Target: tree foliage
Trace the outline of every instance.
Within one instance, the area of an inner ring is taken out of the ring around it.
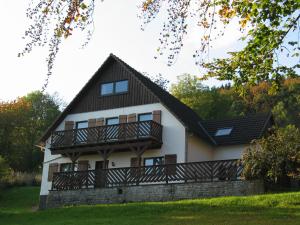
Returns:
[[[229,85],[217,88],[209,88],[203,85],[199,79],[195,76],[186,74],[178,77],[178,82],[172,85],[170,91],[173,95],[196,111],[203,119],[219,119],[227,117],[242,116],[262,112],[268,112],[272,111],[276,122],[280,126],[285,126],[289,124],[293,124],[300,128],[300,78],[291,79],[285,79],[282,83],[282,88],[275,94],[270,94],[270,90],[272,89],[272,85],[267,82],[262,82],[257,85],[245,88],[246,95],[242,96],[234,90],[236,89]]]
[[[272,134],[267,137],[254,141],[250,147],[244,154],[242,159],[244,167],[243,173],[246,179],[263,179],[273,183],[286,184],[289,178],[300,178],[300,131],[294,126],[289,125],[283,128],[276,129]]]
[[[19,171],[31,171],[38,170],[41,165],[43,154],[35,145],[38,144],[37,140],[58,115],[60,112],[59,108],[61,105],[61,101],[55,96],[51,96],[38,91],[30,93],[27,95],[14,101],[8,102],[0,102],[0,154],[7,162],[12,169]]]
[[[233,0],[176,0],[172,1],[160,0],[141,0],[139,17],[144,24],[148,24],[162,11],[166,12],[168,16],[166,20],[162,22],[162,29],[159,39],[160,43],[155,58],[166,55],[168,59],[168,65],[173,65],[184,44],[184,40],[189,31],[189,27],[194,25],[194,21],[202,30],[202,35],[199,39],[199,48],[194,55],[199,66],[207,69],[206,78],[215,77],[221,80],[232,80],[242,91],[245,84],[255,85],[262,81],[271,81],[273,91],[277,90],[283,78],[298,76],[299,60],[300,49],[299,44],[299,33],[300,2],[293,0],[243,0],[239,1]],[[34,46],[43,46],[48,45],[49,49],[48,66],[48,79],[51,74],[53,64],[63,38],[67,38],[77,30],[85,31],[87,35],[85,46],[93,32],[93,15],[96,0],[31,0],[31,4],[28,9],[27,16],[32,20],[32,24],[25,33],[26,46],[20,55],[30,52]],[[220,58],[209,61],[209,53],[213,41],[226,32],[226,26],[234,20],[239,21],[241,31],[243,31],[245,47],[239,51],[229,53],[229,57],[224,59]],[[280,63],[282,54],[290,60],[288,64]],[[291,58],[297,58],[293,64]]]

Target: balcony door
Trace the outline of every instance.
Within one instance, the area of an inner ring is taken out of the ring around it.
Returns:
[[[88,128],[88,121],[79,121],[81,122],[76,122],[76,144],[83,144],[87,142],[87,138],[88,134],[87,129],[83,129],[86,128]]]
[[[139,123],[138,128],[138,136],[141,137],[146,137],[150,135],[151,129],[151,125],[150,121],[149,123],[145,122],[148,121],[154,120],[153,119],[152,113],[146,113],[142,114],[139,114],[138,117],[138,121],[142,123]]]
[[[106,131],[106,139],[109,140],[117,140],[119,137],[119,125],[118,127],[119,122],[119,118],[118,117],[114,117],[112,118],[107,118],[106,121],[106,126],[107,124]]]

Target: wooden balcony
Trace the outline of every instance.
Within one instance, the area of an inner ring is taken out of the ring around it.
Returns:
[[[228,180],[236,180],[240,179],[243,168],[238,159],[233,159],[231,160],[208,161],[202,162],[183,163],[160,165],[152,166],[134,167],[114,168],[108,169],[81,171],[63,172],[53,173],[52,190],[70,190],[94,188],[104,188],[141,185],[177,183],[198,182],[212,182]]]
[[[51,147],[50,147],[52,154],[63,154],[64,152],[81,151],[89,152],[94,148],[98,149],[102,146],[112,146],[116,149],[126,149],[131,144],[136,144],[144,142],[150,143],[149,148],[157,148],[161,147],[162,143],[162,125],[154,121],[145,121],[141,122],[137,122],[125,123],[114,125],[109,125],[86,128],[69,130],[60,131],[56,131],[52,133],[51,140]]]

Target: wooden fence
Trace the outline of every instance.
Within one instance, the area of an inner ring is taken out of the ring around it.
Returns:
[[[235,180],[240,179],[243,167],[238,160],[234,159],[232,160],[224,160],[199,162],[185,163],[169,164],[152,166],[134,167],[115,168],[107,169],[82,171],[62,172],[54,173],[52,185],[52,190],[71,190],[89,188],[101,188],[127,186],[139,185],[156,184],[182,183],[187,182],[211,182],[229,180]]]

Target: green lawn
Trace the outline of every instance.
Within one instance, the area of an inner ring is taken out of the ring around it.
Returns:
[[[158,225],[174,225],[197,224],[204,225],[208,224],[213,225],[242,225],[246,224],[261,225],[293,225],[300,224],[300,192],[277,194],[269,194],[257,196],[243,197],[227,197],[196,200],[189,200],[173,202],[159,203],[137,203],[106,205],[86,206],[73,207],[54,209],[43,211],[36,211],[36,206],[38,202],[39,187],[23,187],[21,188],[14,188],[0,193],[0,224],[7,225],[94,225],[100,224],[107,225]]]

